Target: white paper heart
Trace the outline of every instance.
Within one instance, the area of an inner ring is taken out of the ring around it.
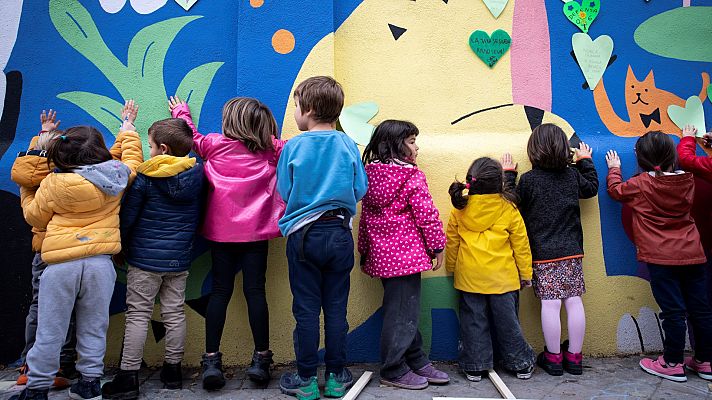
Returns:
[[[198,0],[175,0],[179,5],[187,11],[196,3],[197,3]]]
[[[676,105],[670,105],[667,110],[668,116],[679,128],[683,129],[687,125],[691,125],[697,128],[697,136],[702,137],[707,132],[705,126],[704,108],[701,99],[697,96],[691,96],[686,100],[685,107],[681,107]]]
[[[485,4],[495,18],[498,18],[503,11],[506,6],[508,2],[508,0],[483,0]]]
[[[589,86],[590,90],[594,90],[601,79],[610,59],[613,49],[613,40],[608,35],[601,35],[593,41],[588,34],[579,32],[572,35],[572,47],[579,65]]]

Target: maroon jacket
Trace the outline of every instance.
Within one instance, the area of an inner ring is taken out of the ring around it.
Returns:
[[[655,177],[645,172],[633,177],[623,183],[620,168],[610,168],[607,178],[607,187],[609,195],[614,199],[630,206],[633,212],[632,230],[638,261],[662,265],[689,265],[706,263],[706,259],[700,239],[700,235],[691,216],[691,211],[694,194],[694,181],[692,173]]]

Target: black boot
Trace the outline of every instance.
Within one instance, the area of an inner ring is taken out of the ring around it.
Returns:
[[[116,375],[113,380],[104,384],[101,390],[103,399],[124,400],[134,400],[139,398],[139,386],[138,371],[130,371],[120,370]]]
[[[251,364],[246,373],[249,378],[255,383],[264,384],[268,382],[271,376],[270,369],[273,363],[273,354],[271,350],[267,350],[267,353],[263,355],[256,351],[254,352]]]
[[[222,361],[222,353],[218,352],[211,355],[205,354],[203,355],[201,364],[202,366],[202,370],[203,388],[206,390],[217,390],[221,388],[225,385],[225,379],[223,374]]]
[[[35,390],[26,388],[21,392],[11,397],[7,400],[48,400],[48,390]]]
[[[168,363],[164,361],[162,369],[160,374],[160,378],[164,385],[164,389],[182,389],[182,370],[180,362],[174,364]]]

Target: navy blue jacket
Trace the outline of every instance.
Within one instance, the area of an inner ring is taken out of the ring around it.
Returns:
[[[180,272],[188,270],[193,258],[195,237],[201,215],[203,187],[203,164],[199,163],[175,175],[166,177],[158,177],[154,175],[162,175],[143,167],[155,160],[155,156],[140,166],[135,180],[124,196],[120,213],[120,222],[123,250],[129,265],[152,272]]]

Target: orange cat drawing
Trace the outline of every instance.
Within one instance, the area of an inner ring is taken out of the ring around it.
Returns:
[[[618,136],[627,137],[641,136],[648,131],[657,130],[681,136],[681,129],[674,124],[667,115],[667,109],[669,105],[685,106],[685,100],[670,92],[656,88],[652,69],[644,81],[638,81],[629,65],[626,78],[625,99],[629,117],[629,122],[622,120],[613,109],[605,89],[602,79],[594,90],[594,101],[600,117],[609,131]],[[704,102],[707,96],[706,89],[710,82],[710,76],[706,73],[702,73],[702,89],[699,95],[700,99]]]

